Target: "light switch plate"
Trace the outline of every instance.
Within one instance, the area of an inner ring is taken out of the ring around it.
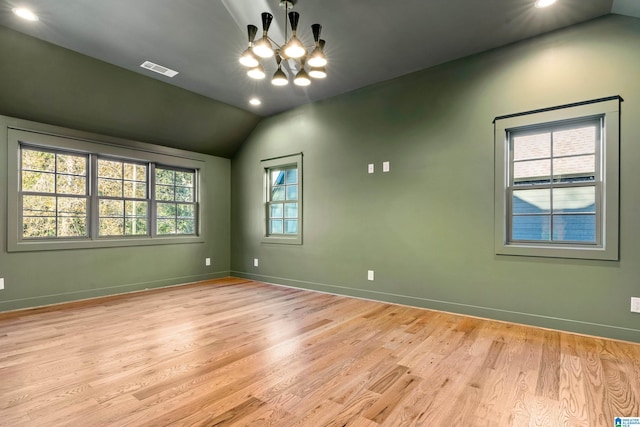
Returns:
[[[4,278],[0,278],[0,290],[4,289]]]
[[[374,164],[368,164],[368,172],[369,174],[373,174],[375,170],[375,168]]]
[[[636,297],[631,297],[631,312],[640,313],[640,298]]]
[[[390,170],[390,163],[389,161],[385,161],[384,163],[383,161],[383,172],[389,172]]]

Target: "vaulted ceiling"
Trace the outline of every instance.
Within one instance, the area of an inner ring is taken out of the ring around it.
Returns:
[[[19,4],[14,0],[0,0],[0,24],[18,31],[152,78],[157,79],[261,116],[269,116],[311,102],[317,101],[449,61],[612,13],[640,16],[640,2],[636,0],[561,0],[547,9],[534,9],[534,0],[404,0],[400,2],[384,0],[298,0],[293,10],[300,12],[300,38],[308,45],[312,45],[311,24],[320,23],[329,61],[326,79],[313,81],[307,89],[295,86],[275,87],[268,82],[276,67],[274,59],[264,62],[267,79],[256,82],[245,75],[246,70],[238,61],[239,54],[247,47],[246,24],[260,26],[260,13],[267,11],[275,16],[269,36],[280,42],[284,39],[284,8],[279,6],[279,0],[112,0],[106,1],[64,0],[27,0]],[[150,61],[180,72],[171,79],[139,67],[145,61]],[[29,6],[41,19],[35,23],[20,20],[11,11],[15,6]],[[249,105],[248,100],[256,95],[263,103],[257,107]],[[288,71],[297,69],[293,62],[285,67]]]

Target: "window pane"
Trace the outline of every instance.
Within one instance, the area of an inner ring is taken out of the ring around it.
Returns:
[[[172,203],[158,203],[157,206],[157,217],[160,218],[175,218],[177,213],[177,209],[176,204]]]
[[[287,169],[285,173],[285,184],[297,184],[298,180],[298,173],[297,169]]]
[[[56,210],[56,197],[48,196],[23,196],[23,215],[28,216],[55,216]]]
[[[146,183],[125,181],[124,184],[124,197],[129,198],[135,198],[144,199],[147,197],[147,193],[146,189],[147,189]]]
[[[553,189],[553,209],[554,213],[562,212],[563,213],[595,213],[595,187],[592,186],[588,187],[581,187],[559,188]]]
[[[512,208],[513,215],[514,214],[549,213],[551,205],[551,193],[550,189],[532,189],[530,190],[519,190],[513,191]]]
[[[37,172],[32,172],[22,171],[22,191],[46,193],[55,193],[55,175],[51,173]]]
[[[55,217],[29,217],[25,216],[23,219],[23,238],[33,238],[56,237],[56,221]]]
[[[541,183],[550,181],[551,168],[551,162],[549,158],[545,160],[539,160],[516,162],[514,163],[513,182],[516,184],[521,184],[524,182],[530,182]]]
[[[175,190],[175,200],[178,201],[183,201],[192,202],[193,200],[193,188],[185,187],[176,187]]]
[[[82,195],[86,194],[86,179],[83,177],[67,175],[58,175],[57,180],[57,193],[61,194],[65,194]]]
[[[513,157],[514,161],[530,159],[538,159],[551,157],[551,133],[541,133],[539,134],[521,136],[517,136],[513,138]]]
[[[98,181],[98,195],[102,197],[122,197],[122,181],[118,180],[101,178]]]
[[[124,201],[120,200],[99,200],[99,217],[124,217]]]
[[[596,237],[595,215],[554,215],[553,220],[553,241],[590,242],[595,243]]]
[[[298,198],[298,186],[296,185],[286,186],[286,200],[297,200]]]
[[[545,215],[539,215],[537,216],[514,216],[512,219],[512,240],[541,241],[550,241],[550,217]]]
[[[270,209],[270,218],[282,218],[283,216],[283,204],[277,203],[279,204],[271,204]]]
[[[298,216],[298,204],[296,203],[286,203],[285,206],[285,218],[297,218]]]
[[[58,154],[57,157],[57,172],[65,174],[78,175],[86,176],[86,171],[87,157],[85,156]]]
[[[179,219],[177,222],[177,228],[176,233],[179,234],[194,234],[195,232],[195,221],[192,219]]]
[[[195,216],[195,206],[190,204],[178,204],[176,208],[178,218],[194,218]]]
[[[118,161],[114,161],[102,159],[98,159],[98,177],[117,179],[122,179],[122,175],[123,163]]]
[[[87,209],[87,200],[84,198],[76,198],[58,197],[57,204],[58,216],[79,216],[86,217]]]
[[[118,236],[124,234],[124,218],[100,218],[99,223],[99,232],[100,236]]]
[[[271,173],[272,184],[273,186],[278,185],[283,185],[284,183],[284,178],[285,174],[283,170],[272,170]]]
[[[180,186],[189,187],[193,187],[194,175],[196,175],[192,172],[176,171],[175,176],[175,184]]]
[[[271,199],[273,201],[281,201],[285,199],[285,187],[274,187],[272,188]]]
[[[285,234],[297,234],[298,232],[298,220],[286,220],[284,221],[285,229]]]
[[[271,220],[269,221],[270,225],[270,234],[283,234],[283,221],[281,220]]]
[[[590,154],[595,153],[596,141],[596,128],[595,124],[590,126],[577,128],[553,132],[553,153],[554,157],[575,155],[582,154]]]
[[[22,149],[22,169],[25,170],[42,171],[55,172],[55,154],[51,153],[32,150]]]
[[[156,198],[157,200],[168,201],[173,201],[175,200],[174,191],[174,186],[158,185],[156,187]]]
[[[145,217],[146,219],[147,213],[147,202],[139,201],[125,201],[125,216],[132,217]]]
[[[58,237],[82,237],[87,235],[87,224],[86,217],[59,217],[58,222]]]
[[[172,234],[176,233],[176,219],[168,219],[157,219],[157,234],[161,235]]]
[[[156,169],[156,183],[160,184],[173,185],[175,184],[175,171],[171,170],[163,169],[158,169],[160,168]]]
[[[134,181],[146,182],[146,171],[147,169],[145,165],[142,165],[130,163],[124,163],[124,179]]]
[[[591,181],[595,179],[595,155],[589,155],[585,156],[581,156],[553,159],[554,179],[556,181],[567,181],[572,182],[589,180]]]
[[[137,218],[133,219],[125,219],[125,235],[147,235],[147,221],[144,219]]]

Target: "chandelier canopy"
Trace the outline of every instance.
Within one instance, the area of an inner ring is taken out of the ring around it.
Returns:
[[[271,83],[276,86],[286,86],[289,82],[289,78],[282,68],[283,60],[290,66],[291,72],[295,74],[293,81],[297,86],[307,86],[311,84],[311,79],[321,79],[327,76],[325,68],[327,61],[324,51],[325,40],[320,39],[321,25],[315,24],[311,25],[314,41],[314,45],[306,48],[297,35],[298,24],[300,17],[299,13],[291,10],[295,4],[295,0],[280,0],[280,5],[285,11],[285,40],[283,44],[279,44],[267,35],[274,16],[267,12],[261,13],[263,30],[262,37],[255,41],[258,29],[255,25],[247,25],[248,43],[248,48],[243,51],[239,59],[240,63],[248,68],[247,75],[254,79],[264,79],[266,74],[261,61],[275,57],[276,70],[271,79]],[[287,26],[286,21],[287,15],[291,29],[291,37],[287,40]]]

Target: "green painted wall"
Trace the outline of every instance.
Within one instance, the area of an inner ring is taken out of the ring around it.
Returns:
[[[383,300],[640,342],[640,314],[629,313],[631,295],[640,297],[640,167],[640,119],[640,54],[640,19],[611,15],[601,19],[406,76],[263,120],[232,160],[232,213],[231,268],[234,275],[299,287]],[[493,247],[493,118],[502,115],[614,95],[622,95],[621,186],[621,261],[609,262],[496,256]],[[304,244],[300,246],[260,244],[263,216],[260,159],[304,152]],[[391,173],[381,174],[382,161],[391,161]],[[376,174],[366,174],[367,163],[376,163]],[[375,282],[367,281],[367,269],[375,270]],[[258,269],[252,266],[253,257],[261,260]]]
[[[260,119],[257,115],[176,87],[162,81],[123,69],[0,26],[0,114],[45,123],[107,135],[136,140],[229,158],[251,132]]]
[[[170,85],[87,57],[0,26],[0,114],[90,132],[180,148],[205,153],[231,154],[235,145],[242,143],[258,121],[257,116]],[[5,289],[0,291],[0,311],[40,305],[227,276],[230,269],[230,159],[201,154],[206,163],[206,178],[201,187],[207,194],[204,243],[100,249],[8,253],[6,246],[7,206],[6,191],[0,190],[0,277],[5,278]],[[7,189],[7,161],[6,130],[4,137],[0,137],[0,188]],[[205,267],[205,257],[212,257],[212,266]]]
[[[201,218],[204,242],[147,246],[19,252],[7,252],[7,193],[3,191],[0,201],[0,215],[2,250],[0,257],[0,275],[5,281],[5,289],[0,291],[0,311],[4,311],[145,289],[228,276],[230,263],[230,160],[203,154],[197,154],[127,141],[21,121],[14,121],[25,128],[62,135],[68,135],[87,140],[114,143],[139,149],[159,150],[164,154],[188,156],[204,162],[204,174],[200,182],[202,192],[206,193],[201,205],[205,215]],[[0,175],[0,188],[7,188],[6,166],[8,159],[6,131],[5,126],[0,137],[0,164],[5,172]],[[205,266],[206,257],[212,258],[212,266]]]

